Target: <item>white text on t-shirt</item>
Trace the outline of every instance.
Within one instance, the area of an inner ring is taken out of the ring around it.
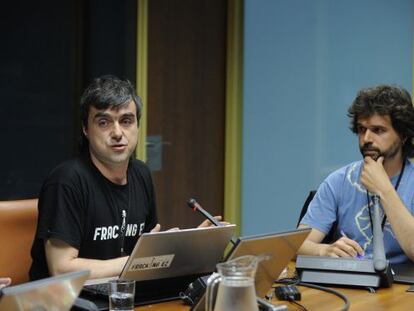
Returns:
[[[119,236],[120,230],[119,232],[119,228],[118,224],[113,226],[109,226],[97,227],[95,229],[93,240],[104,240],[117,239]],[[125,235],[126,237],[131,236],[136,236],[138,232],[138,225],[136,224],[128,224],[126,228]]]

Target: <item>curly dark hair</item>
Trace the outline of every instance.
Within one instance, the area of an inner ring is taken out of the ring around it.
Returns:
[[[414,146],[413,142],[414,132],[414,110],[410,94],[404,89],[400,87],[387,85],[380,85],[373,87],[367,88],[360,90],[352,104],[348,110],[348,116],[350,119],[350,129],[357,134],[357,122],[359,118],[366,118],[376,114],[384,116],[389,114],[393,127],[403,141],[402,153],[404,157],[414,157]]]

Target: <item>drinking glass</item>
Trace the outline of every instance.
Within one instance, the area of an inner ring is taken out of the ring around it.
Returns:
[[[109,283],[109,311],[134,311],[135,284],[135,280],[110,280]]]

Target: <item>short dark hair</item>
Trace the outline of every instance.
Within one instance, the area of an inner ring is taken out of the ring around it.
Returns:
[[[403,141],[402,151],[403,157],[414,157],[414,151],[413,139],[414,135],[414,109],[412,103],[411,97],[408,91],[400,87],[388,85],[381,85],[373,87],[367,88],[360,90],[352,104],[348,110],[348,116],[350,119],[350,128],[354,133],[358,134],[358,119],[370,117],[375,114],[383,116],[387,115],[390,117],[393,127]]]
[[[139,121],[141,116],[142,106],[142,102],[140,98],[136,93],[134,88],[128,80],[124,80],[112,75],[104,75],[93,80],[83,93],[80,102],[80,114],[82,126],[87,128],[88,124],[88,118],[91,105],[97,109],[120,108],[128,104],[132,100],[136,106],[137,120],[137,126],[139,126]],[[87,139],[81,130],[81,135],[80,150],[85,152],[89,144]]]
[[[86,127],[90,108],[92,106],[98,109],[107,109],[111,107],[120,107],[128,104],[131,100],[136,104],[137,118],[138,122],[141,116],[142,104],[141,99],[137,96],[134,88],[128,80],[123,80],[112,75],[106,75],[95,79],[94,79],[90,85],[86,88],[81,98],[80,105],[80,110],[82,125]]]

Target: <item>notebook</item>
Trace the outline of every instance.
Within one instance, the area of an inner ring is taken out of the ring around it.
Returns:
[[[393,274],[394,282],[399,283],[410,284],[414,284],[414,263],[410,262],[411,263],[393,264],[391,266],[392,272]]]
[[[176,231],[167,231],[152,233],[144,233],[138,240],[122,272],[118,278],[136,280],[136,305],[170,300],[178,298],[181,291],[185,290],[186,286],[200,276],[213,272],[217,263],[222,260],[224,251],[235,231],[235,224],[226,226],[188,229]],[[97,294],[103,296],[108,296],[108,286],[95,286],[107,282],[108,279],[88,280],[83,292],[87,299],[92,299],[91,294]],[[98,306],[102,304],[97,300]]]
[[[238,238],[237,242],[228,255],[227,260],[246,255],[255,255],[257,256],[265,254],[269,255],[270,259],[260,262],[257,269],[255,280],[255,287],[257,296],[263,299],[271,288],[273,283],[279,276],[283,270],[294,257],[297,251],[310,232],[312,228],[305,228],[288,231],[261,235],[242,237]],[[205,306],[204,296],[190,309],[196,311],[203,311]]]
[[[78,296],[85,282],[89,276],[89,270],[83,270],[81,271],[64,274],[35,281],[19,285],[7,287],[2,289],[2,295],[0,299],[0,310],[11,310],[15,311],[26,310],[69,310]]]

